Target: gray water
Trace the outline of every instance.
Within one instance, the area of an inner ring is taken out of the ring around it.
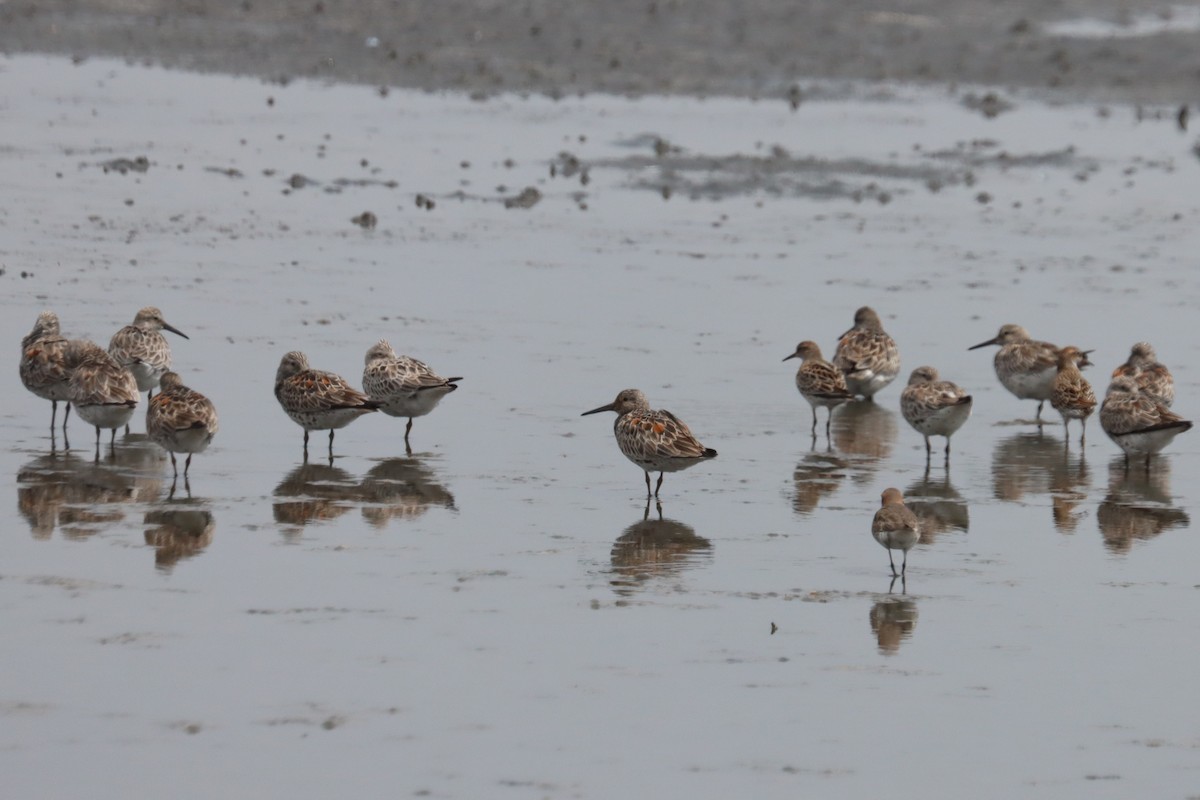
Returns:
[[[1092,348],[1097,390],[1134,341],[1150,340],[1177,375],[1180,414],[1192,415],[1198,347],[1188,333],[1200,295],[1196,157],[1168,114],[1022,102],[991,120],[977,109],[985,89],[937,92],[903,86],[800,107],[732,100],[468,98],[177,74],[114,63],[18,58],[0,63],[2,335],[11,345],[0,462],[16,501],[0,519],[0,605],[5,616],[0,751],[11,796],[151,796],[722,797],[869,796],[1186,797],[1199,792],[1200,744],[1193,712],[1200,546],[1189,529],[1200,464],[1194,433],[1180,438],[1149,473],[1128,471],[1094,419],[1086,446],[1065,447],[1055,411],[1039,435],[1033,410],[998,386],[988,351],[966,351],[1012,321],[1055,343]],[[48,432],[49,405],[24,391],[16,376],[17,344],[43,306],[56,310],[68,335],[106,339],[149,303],[192,338],[171,340],[178,372],[218,405],[222,431],[172,495],[170,462],[142,434],[142,418],[94,461],[91,431],[72,415],[69,450]],[[804,338],[832,347],[860,304],[879,309],[909,369],[929,362],[976,397],[946,470],[898,414],[899,384],[835,415],[831,440],[809,438],[810,413],[782,359]],[[381,337],[463,383],[403,444],[403,420],[371,415],[338,432],[329,466],[321,433],[303,465],[300,430],[281,413],[270,391],[279,356],[291,348],[358,383],[364,350]],[[629,386],[682,417],[719,458],[665,478],[661,512],[645,505],[642,474],[616,451],[609,417],[578,417]],[[901,587],[868,530],[881,490],[897,485],[929,522]],[[504,205],[528,186],[542,195],[530,209]],[[149,168],[121,173],[102,164],[142,156]],[[350,221],[369,209],[379,222],[369,231]]]

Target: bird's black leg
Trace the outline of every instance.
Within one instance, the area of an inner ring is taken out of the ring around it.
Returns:
[[[661,471],[655,488],[654,496],[657,498],[659,495],[659,489],[661,488],[663,481],[664,473]]]

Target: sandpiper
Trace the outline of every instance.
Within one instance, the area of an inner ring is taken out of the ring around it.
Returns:
[[[908,384],[901,394],[900,406],[903,417],[925,440],[928,464],[932,451],[930,436],[938,435],[946,437],[945,462],[949,462],[950,438],[969,418],[972,408],[972,397],[954,383],[940,380],[937,370],[931,366],[920,366],[911,373]]]
[[[619,449],[630,460],[644,470],[648,498],[651,493],[650,471],[658,471],[659,477],[653,493],[656,498],[663,481],[663,473],[683,470],[702,461],[717,457],[717,452],[710,448],[705,448],[696,438],[685,423],[668,411],[651,409],[644,394],[636,389],[627,389],[620,392],[613,402],[583,413],[583,416],[608,411],[615,411],[618,415],[614,425],[614,432]]]
[[[854,399],[854,395],[849,392],[844,375],[839,369],[823,359],[819,346],[814,341],[803,341],[798,344],[794,352],[782,361],[799,358],[802,362],[796,373],[795,382],[798,390],[811,406],[813,418],[811,431],[815,440],[817,424],[817,407],[826,407],[829,411],[826,428],[827,438],[830,434],[832,412],[837,406]]]
[[[888,488],[881,495],[881,507],[876,511],[872,524],[872,535],[879,544],[887,549],[893,577],[902,576],[906,573],[907,552],[918,542],[920,534],[919,520],[913,512],[904,505],[902,493],[896,488]],[[901,571],[897,574],[891,550],[900,550],[904,553]]]
[[[1062,414],[1064,426],[1064,436],[1069,442],[1069,419],[1080,419],[1082,427],[1080,441],[1081,446],[1085,441],[1086,429],[1086,420],[1094,410],[1097,403],[1094,393],[1089,383],[1083,376],[1078,366],[1082,361],[1086,361],[1086,354],[1071,345],[1061,349],[1058,354],[1057,373],[1053,383],[1050,398],[1051,405]]]
[[[1115,369],[1112,375],[1113,379],[1124,376],[1133,377],[1140,391],[1168,407],[1172,405],[1175,396],[1173,377],[1166,366],[1158,362],[1154,349],[1149,342],[1138,342],[1131,349],[1130,355],[1126,362]]]
[[[333,458],[332,446],[335,430],[344,427],[362,415],[377,410],[380,404],[352,387],[341,377],[333,373],[311,369],[306,355],[298,351],[291,351],[283,356],[277,371],[274,392],[287,416],[304,429],[304,455],[307,460],[309,432],[313,430],[329,430],[329,458]]]
[[[160,379],[160,392],[150,400],[147,412],[146,426],[149,437],[156,443],[168,451],[176,479],[178,475],[175,453],[187,453],[184,476],[186,485],[192,454],[203,452],[211,442],[219,427],[217,412],[212,402],[205,396],[185,386],[177,373],[167,370]]]
[[[1135,379],[1129,376],[1120,376],[1112,382],[1100,410],[1100,424],[1108,436],[1123,449],[1127,465],[1130,455],[1144,455],[1146,467],[1150,466],[1150,456],[1159,452],[1179,434],[1192,428],[1193,424],[1174,413],[1148,393],[1140,391]]]
[[[410,454],[409,436],[414,418],[430,413],[444,396],[457,389],[456,383],[461,377],[442,378],[422,362],[411,357],[397,354],[386,340],[381,340],[366,352],[363,376],[363,390],[375,401],[380,402],[380,410],[389,416],[409,418],[405,429],[405,444]]]
[[[69,373],[64,358],[67,341],[61,336],[58,317],[53,312],[46,310],[39,314],[31,331],[21,342],[21,356],[19,366],[20,377],[25,388],[37,396],[52,401],[51,431],[54,430],[58,401],[66,401],[66,406],[63,423],[64,431],[70,411],[68,388]]]
[[[854,320],[854,326],[839,338],[832,364],[843,372],[848,390],[853,394],[861,396],[870,402],[874,395],[895,379],[900,370],[900,357],[895,341],[883,329],[879,316],[872,308],[865,306],[857,310]]]
[[[1040,427],[1044,402],[1049,399],[1057,373],[1058,348],[1048,342],[1033,340],[1024,327],[1013,324],[1004,324],[995,337],[968,348],[972,350],[992,345],[1001,346],[994,358],[995,373],[1003,386],[1020,399],[1033,399],[1039,401],[1036,419]],[[1085,356],[1079,367],[1091,365]]]
[[[113,335],[107,351],[118,363],[130,370],[136,379],[139,391],[148,391],[151,397],[162,376],[171,366],[171,353],[169,344],[160,331],[166,330],[187,339],[186,335],[166,322],[159,308],[147,306],[141,309],[136,314],[132,324],[125,326]]]
[[[96,428],[96,446],[98,455],[101,428],[111,429],[110,447],[114,444],[116,429],[128,424],[140,399],[140,394],[136,380],[131,372],[102,350],[97,348],[88,349],[72,372],[69,381],[69,399],[75,406],[78,416]]]

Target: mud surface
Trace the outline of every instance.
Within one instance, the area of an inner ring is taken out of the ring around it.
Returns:
[[[1194,4],[1167,4],[1145,0],[1072,0],[998,3],[979,0],[922,0],[895,7],[860,0],[799,3],[768,0],[732,4],[721,0],[614,0],[602,2],[426,0],[422,2],[246,0],[242,2],[150,0],[16,0],[0,4],[0,47],[10,52],[49,52],[83,57],[104,55],[189,69],[250,74],[282,80],[305,77],[434,90],[453,89],[485,96],[512,91],[564,95],[585,92],[754,96],[802,102],[814,78],[880,81],[964,82],[1046,90],[1059,95],[1145,103],[1193,103],[1200,92],[1195,54],[1200,50],[1200,29]]]
[[[1200,541],[1189,528],[1200,498],[1200,432],[1182,435],[1149,472],[1129,470],[1093,419],[1086,444],[1065,441],[1055,412],[1042,432],[1029,422],[1035,409],[998,386],[988,352],[966,350],[1014,321],[1042,338],[1091,349],[1097,390],[1134,341],[1150,340],[1177,375],[1179,413],[1196,417],[1200,228],[1192,134],[1179,130],[1175,106],[1044,104],[993,89],[854,84],[818,91],[799,105],[723,98],[494,98],[190,74],[105,61],[21,56],[0,60],[0,339],[11,348],[0,408],[0,597],[6,632],[0,699],[0,766],[12,797],[414,796],[447,797],[1188,797],[1200,764],[1194,710]],[[178,372],[217,404],[222,429],[184,486],[136,422],[110,451],[72,414],[69,444],[48,432],[50,409],[17,382],[17,344],[44,306],[56,310],[67,334],[103,341],[150,303],[191,338],[171,340]],[[944,468],[898,414],[899,383],[835,415],[831,437],[814,440],[787,356],[803,338],[831,348],[862,304],[874,305],[901,347],[904,373],[927,362],[974,394],[975,409]],[[365,350],[381,337],[463,383],[403,441],[404,421],[373,414],[338,432],[330,465],[319,433],[305,464],[300,431],[276,406],[271,383],[282,353],[293,349],[358,383]],[[642,474],[616,451],[609,418],[580,416],[631,385],[681,417],[719,457],[664,481],[662,510],[645,505]],[[926,524],[901,584],[868,529],[883,488],[900,487]]]

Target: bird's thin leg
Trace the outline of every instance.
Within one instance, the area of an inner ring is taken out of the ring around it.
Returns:
[[[116,428],[112,428],[110,434],[110,449],[115,448],[115,442]]]
[[[62,427],[64,434],[64,439],[66,432],[67,424],[67,420],[69,416],[71,408],[71,403],[67,400],[66,404],[63,423]]]
[[[903,553],[901,575],[905,576],[906,574],[907,550],[904,550]]]
[[[889,562],[891,569],[893,577],[896,577],[899,573],[895,570],[894,561],[891,550],[892,549],[888,548]]]
[[[307,463],[308,457],[308,453],[309,431],[304,428],[303,449],[304,462]]]
[[[190,468],[190,463],[192,459],[192,454],[189,453],[185,463],[185,483],[188,477],[188,472]]]
[[[817,425],[818,424],[816,407],[815,404],[812,408],[812,423],[811,432],[814,438],[816,437],[816,433]]]
[[[333,459],[333,445],[335,430],[330,428],[329,437],[329,444],[328,453],[331,464]]]
[[[169,452],[173,469],[173,474],[176,479],[178,477],[178,473],[176,459],[173,452]]]
[[[828,411],[826,430],[827,441],[831,435],[831,428],[832,414],[834,409],[831,406]]]
[[[647,498],[649,499],[652,493],[651,490],[651,480],[649,472],[647,471],[644,472],[647,489]]]
[[[1080,442],[1081,446],[1085,443],[1086,433],[1086,416],[1081,421],[1081,435]]]
[[[52,412],[51,429],[53,432],[55,428],[57,405],[57,400],[52,400]]]
[[[1042,422],[1041,417],[1044,401],[1039,401],[1036,417],[1036,422],[1040,428],[1042,426]]]
[[[660,474],[655,488],[654,495],[657,498],[659,495],[659,491],[662,485],[663,481],[664,473],[660,471]]]

